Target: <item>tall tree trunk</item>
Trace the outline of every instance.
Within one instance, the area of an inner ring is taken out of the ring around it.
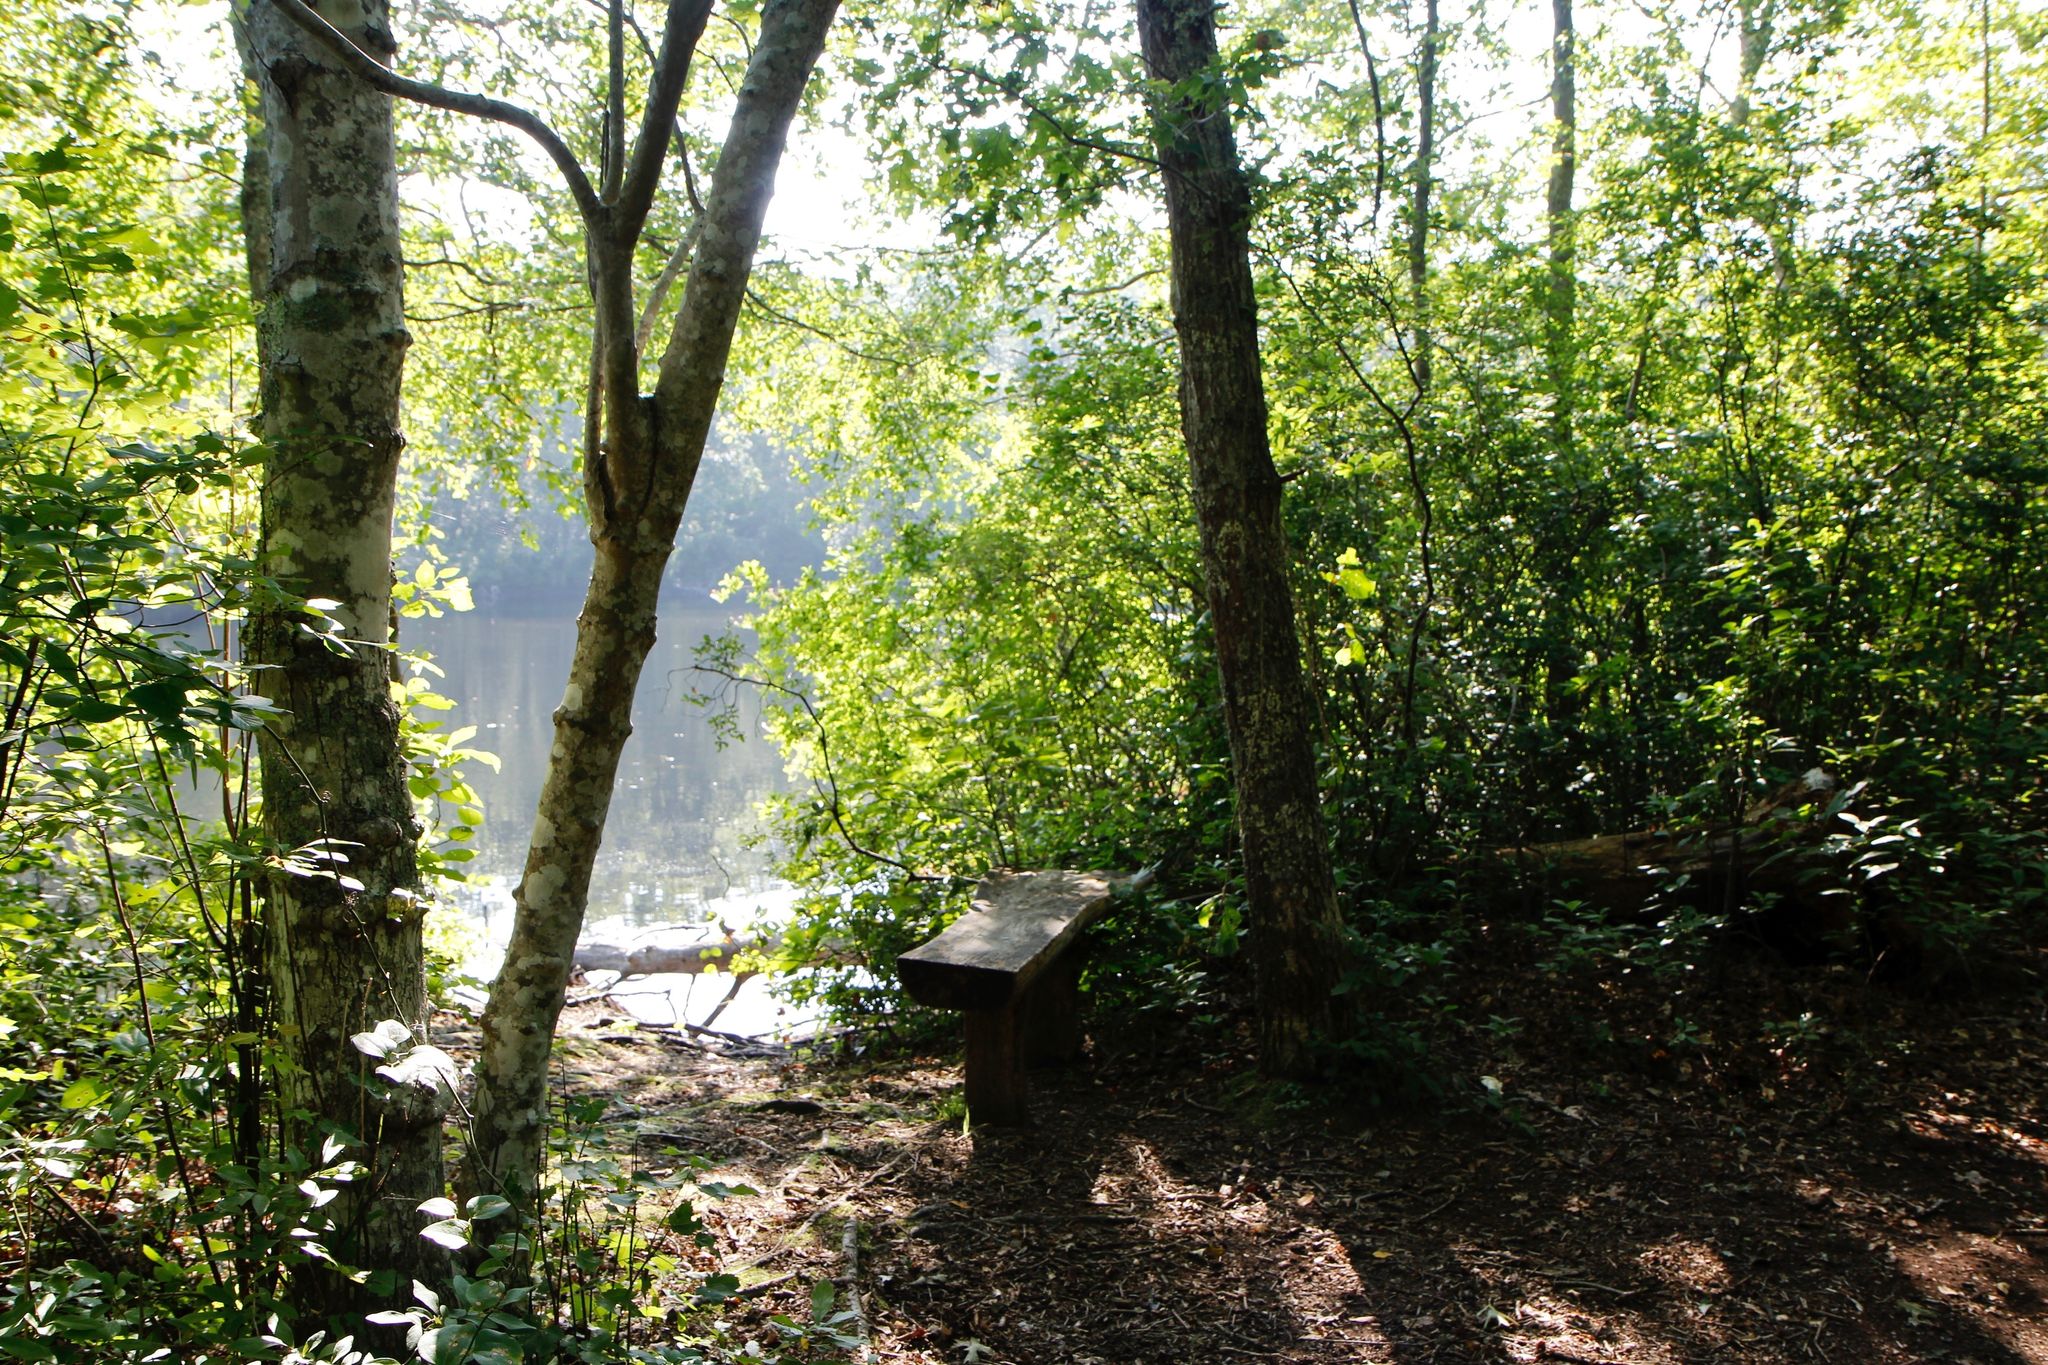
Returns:
[[[1746,128],[1750,120],[1756,83],[1774,42],[1777,0],[1738,0],[1738,69],[1735,95],[1730,106],[1730,122],[1736,129]]]
[[[469,1178],[477,1187],[529,1198],[537,1187],[547,1131],[547,1066],[619,759],[628,734],[634,687],[654,641],[658,587],[711,426],[761,227],[791,120],[821,49],[838,0],[769,0],[701,220],[687,288],[650,398],[637,394],[630,269],[638,222],[590,233],[605,433],[585,474],[595,561],[528,852],[507,955],[484,1014]]]
[[[1552,52],[1552,155],[1547,195],[1548,274],[1549,296],[1546,311],[1546,349],[1553,395],[1553,428],[1561,456],[1573,443],[1576,343],[1576,219],[1573,203],[1576,168],[1575,36],[1571,0],[1552,0],[1554,26]]]
[[[399,396],[406,345],[390,100],[347,75],[264,0],[248,9],[244,50],[261,93],[260,147],[249,164],[268,167],[265,184],[244,187],[252,287],[260,302],[261,429],[269,449],[260,501],[264,568],[302,598],[331,602],[323,614],[269,605],[252,612],[245,642],[260,687],[281,710],[261,736],[263,812],[268,835],[296,866],[270,878],[266,891],[264,960],[270,1025],[284,1064],[276,1070],[285,1143],[316,1157],[328,1132],[347,1138],[365,1169],[331,1204],[326,1249],[343,1265],[398,1273],[361,1286],[311,1260],[293,1270],[294,1298],[303,1309],[357,1316],[415,1277],[431,1281],[440,1273],[419,1232],[418,1202],[443,1193],[442,1100],[433,1090],[383,1085],[349,1037],[393,1018],[424,1039],[427,1021],[415,824],[391,693],[391,517],[400,451]],[[331,20],[382,61],[393,50],[384,0],[331,0]]]
[[[1439,0],[1426,0],[1424,26],[1417,69],[1417,142],[1412,178],[1408,249],[1408,267],[1412,303],[1415,313],[1413,353],[1410,364],[1413,381],[1425,405],[1432,387],[1433,345],[1428,292],[1429,238],[1431,225],[1435,148],[1436,96],[1440,39]]]
[[[1777,39],[1778,0],[1738,0],[1738,68],[1735,95],[1730,104],[1729,123],[1735,130],[1749,132],[1757,83]],[[1790,289],[1792,273],[1790,228],[1781,202],[1772,197],[1753,218],[1765,235],[1771,252],[1774,285],[1781,296]]]
[[[1249,196],[1223,95],[1194,79],[1216,68],[1214,0],[1138,0],[1138,28],[1145,61],[1154,80],[1153,115],[1164,178],[1172,247],[1172,297],[1180,354],[1180,398],[1233,761],[1256,981],[1260,1062],[1273,1075],[1302,1077],[1314,1068],[1314,1044],[1331,1029],[1340,921],[1318,793],[1310,700],[1301,668],[1281,514],[1282,482],[1271,459],[1248,242]]]
[[[1572,624],[1581,582],[1580,556],[1589,538],[1605,534],[1586,510],[1585,494],[1594,482],[1576,460],[1575,385],[1577,339],[1576,216],[1573,204],[1576,168],[1575,32],[1571,0],[1552,0],[1552,153],[1546,198],[1547,264],[1544,310],[1545,352],[1552,397],[1550,487],[1545,490],[1554,510],[1539,523],[1537,565],[1543,579],[1544,712],[1554,749],[1545,768],[1544,801],[1559,811],[1573,803],[1570,785],[1576,774],[1577,737],[1586,697],[1575,687],[1580,655]]]

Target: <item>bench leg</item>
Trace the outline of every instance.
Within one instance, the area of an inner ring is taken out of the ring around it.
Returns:
[[[1028,1089],[1016,1011],[1010,1009],[965,1011],[966,1045],[964,1064],[966,1100],[971,1125],[1025,1126],[1029,1124]]]
[[[1081,953],[1072,950],[1060,958],[1034,982],[1019,1005],[1024,1034],[1023,1047],[1027,1066],[1076,1061],[1083,1049],[1078,986],[1081,968]]]

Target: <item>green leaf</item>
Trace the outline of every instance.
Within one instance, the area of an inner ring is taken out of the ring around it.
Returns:
[[[93,1105],[108,1092],[97,1078],[88,1076],[77,1080],[64,1090],[60,1098],[60,1107],[66,1110],[79,1110]]]
[[[129,700],[134,706],[160,725],[177,725],[182,721],[188,693],[189,684],[183,680],[164,679],[138,684],[129,690]]]
[[[429,1225],[421,1230],[420,1237],[448,1250],[459,1250],[469,1245],[470,1239],[467,1222],[457,1219],[445,1219]]]
[[[409,1029],[400,1021],[388,1019],[379,1022],[372,1031],[357,1033],[351,1036],[351,1044],[367,1056],[381,1060],[411,1041],[412,1036]]]
[[[706,1279],[695,1295],[697,1302],[704,1304],[712,1304],[724,1302],[735,1296],[740,1290],[740,1282],[737,1277],[729,1274],[717,1274]]]

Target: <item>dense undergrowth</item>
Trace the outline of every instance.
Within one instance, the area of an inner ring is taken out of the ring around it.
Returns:
[[[1579,944],[1682,955],[1733,934],[1908,976],[1966,977],[2013,933],[2038,929],[2048,862],[2048,637],[2038,599],[2048,548],[2048,393],[2041,221],[2000,132],[2042,112],[2006,85],[1906,110],[1863,88],[1961,56],[1925,29],[1886,40],[1845,13],[1815,13],[1767,38],[1772,57],[1734,108],[1673,82],[1664,49],[1603,48],[1576,153],[1597,187],[1569,219],[1573,289],[1560,296],[1557,219],[1545,255],[1526,238],[1512,165],[1457,187],[1456,210],[1401,238],[1360,207],[1384,189],[1370,139],[1302,138],[1328,110],[1272,89],[1257,44],[1229,59],[1259,176],[1255,225],[1264,363],[1333,848],[1361,980],[1402,987],[1420,958],[1452,953],[1472,901],[1505,900]],[[883,979],[826,988],[855,1017],[894,1008],[886,963],[956,910],[982,869],[1010,866],[1160,867],[1164,982],[1249,931],[1235,879],[1232,794],[1184,461],[1168,314],[1142,289],[1079,287],[1059,262],[1026,253],[999,265],[937,266],[892,291],[809,287],[804,303],[838,311],[806,353],[831,383],[747,400],[810,430],[830,558],[792,584],[744,571],[729,585],[752,610],[752,659],[727,640],[719,667],[766,682],[780,743],[814,784],[776,814],[790,877],[811,887],[809,938],[860,942]],[[1041,219],[1080,257],[1129,235],[1032,201],[1008,163],[991,185],[941,184],[963,243],[1010,242]],[[1669,836],[1637,886],[1592,885],[1561,843],[1634,830]],[[892,93],[987,106],[970,81],[904,64]],[[2001,61],[2000,23],[2033,53],[2037,24],[1985,10],[1972,60]],[[904,155],[927,145],[906,116],[875,117]],[[1017,83],[1035,50],[1022,32],[995,44]],[[956,381],[990,350],[1008,359],[973,390]],[[1783,795],[1815,771],[1825,793]]]

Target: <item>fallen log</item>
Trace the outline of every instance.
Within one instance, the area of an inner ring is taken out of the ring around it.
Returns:
[[[1686,904],[1712,913],[1752,908],[1761,898],[1817,916],[1819,928],[1846,928],[1850,921],[1850,883],[1840,855],[1830,844],[1831,818],[1840,805],[1835,778],[1816,768],[1744,811],[1742,823],[1690,829],[1656,829],[1497,849],[1494,856],[1508,871],[1518,889],[1538,891],[1545,903],[1568,898],[1623,916],[1654,914]]]
[[[699,974],[709,972],[734,972],[742,978],[759,973],[765,964],[774,964],[783,952],[786,939],[776,930],[755,933],[725,930],[716,925],[689,925],[665,931],[659,930],[623,944],[594,940],[577,945],[574,964],[582,971],[613,971],[624,977],[657,974]],[[862,965],[847,944],[828,943],[808,952],[803,965]]]
[[[729,935],[702,935],[679,941],[665,941],[658,938],[623,944],[596,941],[578,944],[574,963],[584,971],[613,971],[625,976],[656,974],[695,974],[711,971],[733,971],[735,961],[743,957],[757,961],[774,957],[784,945],[781,935]],[[745,968],[738,974],[751,976],[758,968]]]

